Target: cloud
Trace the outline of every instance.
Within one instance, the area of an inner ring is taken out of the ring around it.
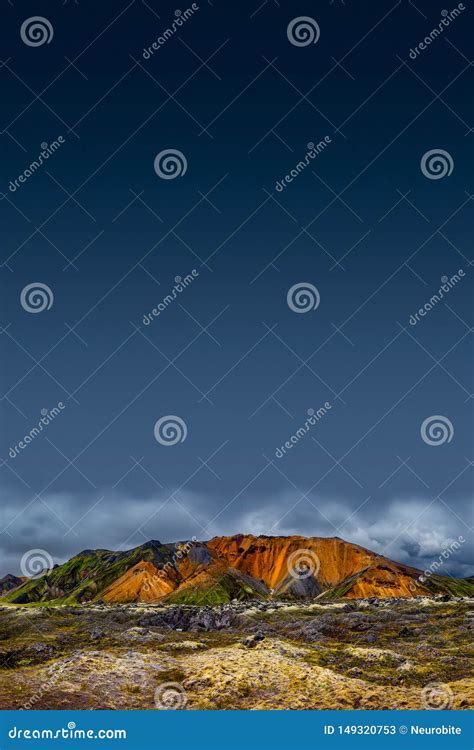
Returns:
[[[465,541],[456,553],[452,555],[441,572],[459,576],[473,575],[474,569],[472,562],[472,533],[460,517],[449,508],[439,503],[431,504],[430,500],[413,499],[393,500],[376,519],[367,518],[365,525],[357,515],[344,530],[346,537],[370,549],[398,561],[424,569],[428,568],[442,553],[461,537]]]
[[[462,517],[468,503],[458,500],[453,509],[437,501],[420,498],[393,499],[384,503],[363,502],[357,510],[344,498],[302,497],[293,491],[273,495],[239,497],[233,502],[214,496],[181,490],[175,494],[163,491],[159,494],[133,499],[114,489],[95,494],[56,493],[32,501],[9,492],[4,495],[0,508],[0,575],[19,572],[21,556],[32,548],[46,549],[56,562],[62,562],[78,552],[89,548],[128,549],[153,538],[168,542],[192,538],[208,539],[213,536],[243,533],[279,535],[299,534],[309,536],[338,536],[395,560],[424,570],[437,560],[443,551],[461,536],[467,541],[444,562],[442,572],[457,576],[473,575],[474,569],[471,557],[472,539]]]

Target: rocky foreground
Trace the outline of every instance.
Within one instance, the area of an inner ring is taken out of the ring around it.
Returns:
[[[469,672],[473,648],[474,600],[444,597],[432,599],[362,600],[348,602],[292,604],[260,601],[205,607],[161,605],[93,605],[56,607],[20,607],[6,604],[0,608],[0,709],[363,709],[474,708],[473,679]]]

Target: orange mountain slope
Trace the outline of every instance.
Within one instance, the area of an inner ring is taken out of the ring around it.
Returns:
[[[176,573],[172,576],[168,574],[166,570],[161,570],[150,562],[143,561],[138,563],[117,579],[101,593],[99,598],[103,601],[111,603],[126,602],[154,602],[166,596],[176,588]]]
[[[231,566],[263,581],[269,588],[274,589],[288,578],[289,572],[301,559],[304,563],[306,557],[309,568],[313,568],[313,576],[324,590],[334,586],[373,563],[377,555],[356,545],[344,541],[338,538],[308,538],[299,536],[279,537],[237,535],[230,537],[214,537],[206,545]]]
[[[429,592],[418,579],[417,575],[410,574],[410,570],[414,573],[418,572],[395,564],[389,565],[382,563],[378,563],[371,566],[354,577],[353,581],[347,581],[351,584],[344,593],[345,598],[357,599],[371,597],[386,598],[393,597],[398,598],[418,596],[429,594]]]

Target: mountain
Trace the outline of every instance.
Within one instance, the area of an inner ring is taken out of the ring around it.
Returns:
[[[0,579],[0,596],[1,596],[18,587],[24,583],[26,579],[25,578],[21,578],[12,574],[8,574]]]
[[[20,604],[48,602],[52,604],[71,604],[89,601],[118,602],[158,602],[201,605],[225,603],[233,600],[281,598],[294,600],[316,598],[322,599],[397,598],[444,594],[462,596],[474,595],[474,585],[472,581],[434,575],[427,577],[419,570],[396,562],[336,537],[328,538],[292,536],[282,537],[239,535],[228,537],[216,537],[206,542],[189,541],[166,545],[154,540],[128,551],[85,550],[40,578],[31,579],[3,591],[2,601]]]
[[[171,593],[176,587],[173,580],[169,580],[166,573],[151,562],[141,561],[128,570],[121,576],[102,591],[100,598],[104,601],[112,603],[117,602],[153,602]]]
[[[46,601],[67,604],[93,600],[114,581],[139,562],[152,562],[158,569],[173,560],[173,546],[162,545],[159,541],[151,541],[141,546],[125,552],[115,552],[107,550],[85,550],[73,557],[67,562],[54,568],[51,572],[38,578],[32,578],[6,597],[5,600],[21,604]]]

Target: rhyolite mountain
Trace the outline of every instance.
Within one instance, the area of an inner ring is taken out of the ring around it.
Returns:
[[[112,603],[140,602],[209,605],[247,599],[320,599],[397,598],[446,594],[457,596],[474,596],[474,584],[468,580],[436,575],[424,577],[422,571],[396,562],[337,537],[327,538],[292,536],[280,537],[240,535],[216,537],[206,542],[183,542],[167,545],[154,540],[128,551],[85,550],[41,577],[29,580],[3,594],[2,601],[19,604],[39,603],[70,604],[97,601]]]

